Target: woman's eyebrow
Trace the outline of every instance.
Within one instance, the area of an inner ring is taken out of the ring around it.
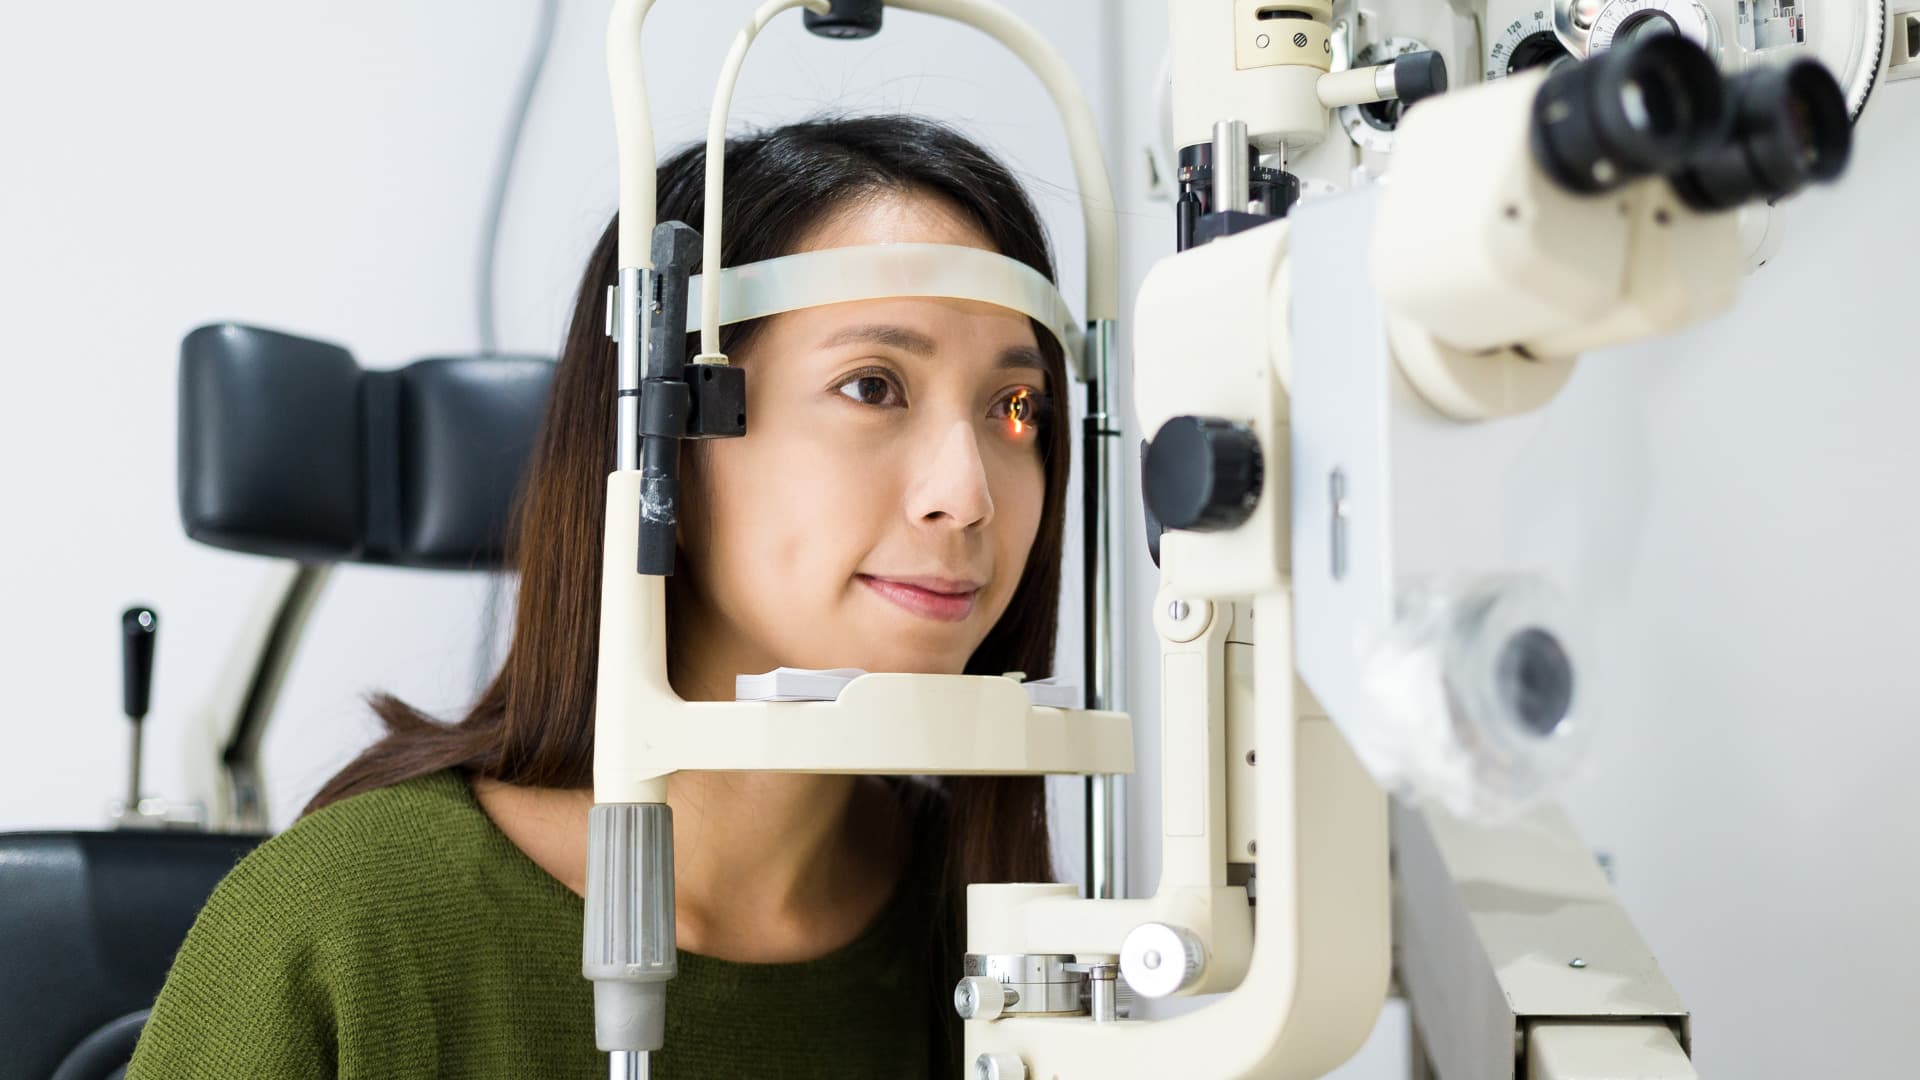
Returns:
[[[932,356],[937,350],[936,342],[928,335],[907,327],[891,324],[860,324],[840,328],[821,342],[819,348],[826,349],[856,344],[878,345],[895,348],[920,356]],[[1045,373],[1047,369],[1043,356],[1036,347],[1024,345],[1009,346],[1000,353],[996,365],[998,369],[1030,369]]]
[[[1040,351],[1032,346],[1019,345],[1007,348],[1000,355],[997,367],[1001,369],[1033,369],[1045,373],[1046,365]]]
[[[906,327],[886,324],[861,324],[842,328],[820,343],[820,348],[831,348],[853,344],[870,344],[886,346],[921,355],[932,355],[937,347],[931,337]]]

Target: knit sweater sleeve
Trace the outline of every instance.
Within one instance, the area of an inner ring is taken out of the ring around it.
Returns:
[[[261,849],[242,862],[216,889],[184,942],[145,1027],[126,1080],[197,1080],[201,1078],[333,1078],[336,1074],[336,964],[329,962],[326,938],[305,883],[276,871],[270,850]]]

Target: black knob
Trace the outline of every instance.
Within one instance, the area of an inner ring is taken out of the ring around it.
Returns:
[[[876,35],[882,28],[883,0],[831,0],[829,13],[818,14],[810,10],[803,12],[803,23],[808,30],[820,36],[845,40],[863,39]]]
[[[1448,87],[1448,77],[1444,58],[1438,52],[1424,51],[1402,55],[1394,62],[1393,73],[1396,98],[1404,105],[1409,106],[1424,98],[1444,92]]]
[[[133,607],[123,612],[121,627],[123,652],[123,701],[125,714],[136,722],[148,713],[158,621],[157,615],[151,608]]]
[[[1168,421],[1153,438],[1146,454],[1144,483],[1147,508],[1164,528],[1197,531],[1218,531],[1236,527],[1249,518],[1257,504],[1263,480],[1263,461],[1257,437],[1245,426],[1218,419],[1183,416]]]

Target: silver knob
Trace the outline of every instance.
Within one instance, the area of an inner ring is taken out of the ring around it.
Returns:
[[[958,1016],[964,1020],[992,1021],[1002,1015],[1006,1008],[1019,1001],[1019,993],[992,976],[964,976],[956,985],[954,993],[954,1007]]]
[[[1022,1060],[1016,1054],[1005,1052],[994,1052],[980,1054],[975,1061],[975,1080],[1026,1080],[1027,1070]]]
[[[1204,971],[1206,963],[1205,948],[1197,935],[1186,929],[1158,922],[1142,924],[1134,928],[1123,941],[1120,956],[1120,971],[1135,993],[1151,998],[1162,998],[1176,994],[1195,985]]]

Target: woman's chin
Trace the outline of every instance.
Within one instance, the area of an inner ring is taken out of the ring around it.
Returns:
[[[816,665],[821,668],[850,668],[880,673],[958,674],[963,672],[967,657],[949,650],[900,648],[897,643],[893,647],[877,648],[869,650],[849,650],[834,662]]]

